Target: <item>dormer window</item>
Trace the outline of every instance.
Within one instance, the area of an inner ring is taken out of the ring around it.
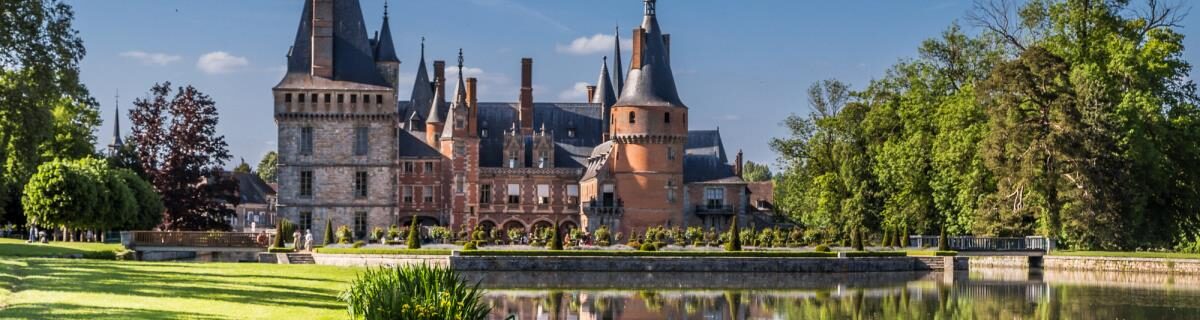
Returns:
[[[567,131],[567,136],[570,138],[574,138],[575,136],[575,132],[576,132],[575,128],[568,128]]]
[[[305,103],[305,99],[306,95],[304,94],[298,94],[298,102],[301,103]]]
[[[292,94],[290,93],[286,93],[284,97],[285,103],[291,103],[292,101]]]
[[[517,166],[517,159],[514,157],[509,159],[509,168],[516,168]]]
[[[488,136],[488,130],[486,129],[482,129],[480,133],[480,136],[483,138],[487,138]]]
[[[363,103],[365,104],[369,104],[370,102],[370,95],[363,94]]]

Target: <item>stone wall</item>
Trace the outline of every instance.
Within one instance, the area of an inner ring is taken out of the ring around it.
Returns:
[[[514,257],[452,256],[449,260],[452,268],[461,271],[489,271],[604,272],[614,271],[619,272],[788,272],[811,273],[873,272],[889,272],[929,270],[929,266],[915,258],[907,257],[879,258],[740,258],[718,257]]]
[[[1031,267],[1030,260],[1033,257],[1025,256],[972,256],[969,260],[970,268],[1027,268]]]
[[[449,266],[450,262],[448,256],[440,255],[365,255],[343,254],[312,254],[313,258],[317,264],[325,265],[346,266],[364,266],[369,267],[409,265],[424,264],[438,266]]]
[[[1200,260],[1190,259],[1129,258],[1103,257],[1080,257],[1058,256],[1047,256],[1042,258],[1044,269],[1073,270],[1116,271],[1177,273],[1200,274]]]

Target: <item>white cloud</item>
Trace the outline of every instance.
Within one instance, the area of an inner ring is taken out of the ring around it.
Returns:
[[[721,121],[737,121],[741,119],[741,115],[731,114],[724,114],[726,115],[721,115],[715,118],[718,120]]]
[[[561,100],[566,101],[581,101],[579,100],[587,101],[587,88],[591,84],[584,82],[577,82],[570,88],[561,92],[558,96]]]
[[[120,56],[137,60],[146,65],[153,65],[164,66],[177,61],[181,59],[181,57],[177,55],[172,55],[164,53],[156,53],[134,50],[120,53]]]
[[[584,55],[602,53],[612,53],[615,38],[613,35],[601,34],[596,34],[589,37],[582,37],[574,39],[570,44],[556,44],[556,52],[578,55]],[[624,38],[621,43],[622,49],[625,51],[632,49],[632,41]]]
[[[249,65],[247,58],[235,56],[223,51],[218,51],[205,54],[198,59],[197,64],[197,68],[203,72],[209,74],[222,74],[234,72],[241,68]]]

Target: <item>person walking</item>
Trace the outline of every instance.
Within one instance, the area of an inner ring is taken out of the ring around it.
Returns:
[[[305,240],[305,249],[311,252],[312,250],[312,245],[313,237],[311,233],[311,229],[310,229],[306,231]]]
[[[298,228],[297,230],[294,231],[293,236],[293,241],[294,249],[297,251],[303,250],[303,240],[301,232]]]

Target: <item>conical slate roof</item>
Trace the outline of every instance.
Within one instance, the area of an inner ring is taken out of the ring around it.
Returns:
[[[413,113],[420,115],[423,119],[433,119],[429,112],[431,105],[431,101],[434,101],[434,93],[432,90],[432,82],[430,82],[426,66],[424,50],[424,44],[422,41],[421,48],[421,55],[410,98],[411,109]]]
[[[459,55],[459,62],[458,66],[459,70],[458,75],[458,79],[455,90],[455,97],[450,107],[446,117],[449,123],[444,126],[442,136],[443,139],[454,137],[455,123],[455,113],[463,110],[457,110],[465,107],[467,103],[466,99],[465,86],[463,78],[463,56],[460,48]]]
[[[686,108],[679,97],[669,62],[667,49],[656,16],[656,0],[645,0],[646,11],[641,28],[645,30],[645,38],[642,45],[640,66],[632,66],[616,105],[621,106],[664,106]]]
[[[359,0],[339,0],[333,2],[333,76],[331,80],[351,82],[386,87],[390,86],[375,66],[373,49],[369,42]],[[296,36],[288,58],[288,75],[311,75],[312,30],[313,1],[304,1],[304,7]]]
[[[434,97],[426,100],[426,113],[428,116],[426,123],[443,123],[444,121],[440,116],[441,105],[445,103],[444,100],[444,94],[439,87],[435,92]]]
[[[615,86],[615,92],[618,96],[623,92],[624,80],[621,51],[620,42],[620,31],[619,27],[616,27],[616,31],[614,39],[614,57],[615,57],[613,70],[615,73],[615,78],[613,78]]]
[[[605,57],[596,87],[595,92],[596,96],[592,97],[595,103],[600,103],[606,110],[611,107],[616,103],[616,95],[611,84],[611,80],[607,65],[607,58]]]
[[[390,30],[390,25],[386,2],[385,7],[383,21],[377,42],[375,54],[375,60],[381,62],[400,62],[396,54]]]

